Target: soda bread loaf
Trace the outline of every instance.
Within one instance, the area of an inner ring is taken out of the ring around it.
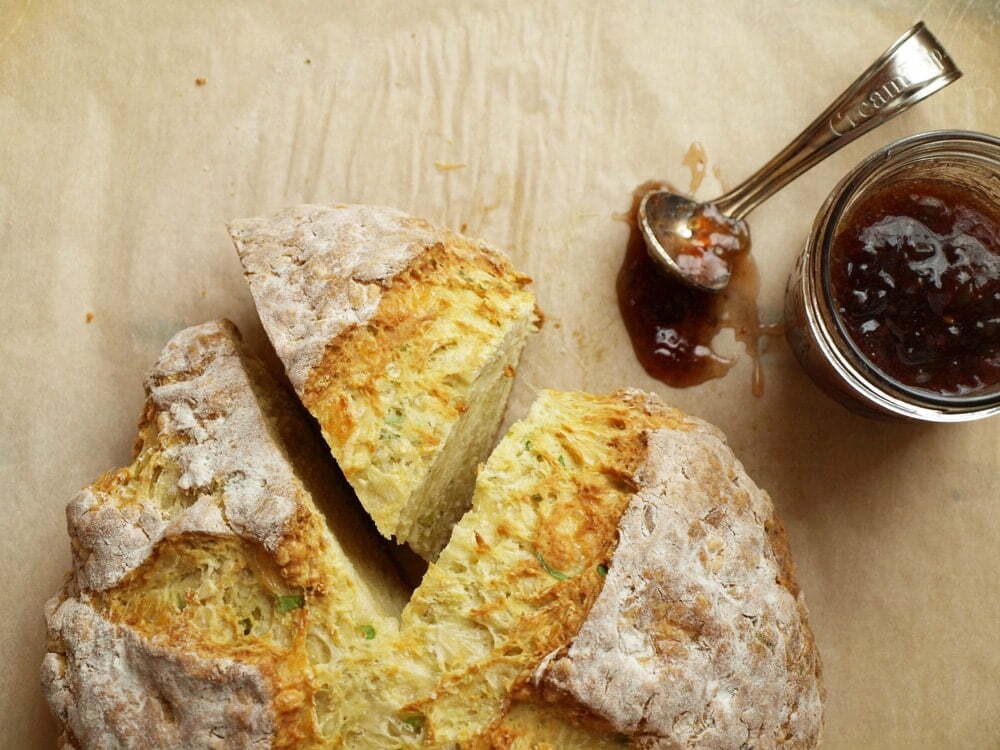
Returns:
[[[443,548],[454,524],[468,507],[477,465],[485,460],[502,417],[520,352],[537,319],[534,297],[523,288],[530,280],[516,272],[502,254],[478,242],[389,208],[351,205],[324,206],[302,205],[267,217],[234,221],[229,227],[264,327],[301,400],[318,421],[332,453],[380,532],[431,560]]]
[[[533,748],[812,748],[823,725],[819,663],[783,530],[767,495],[754,485],[715,429],[635,390],[604,396],[543,391],[526,418],[512,427],[478,474],[471,506],[405,606],[389,572],[374,560],[374,546],[328,489],[337,485],[311,453],[307,428],[255,362],[241,354],[232,326],[217,322],[182,332],[169,344],[146,384],[149,398],[132,467],[105,475],[78,495],[68,508],[75,571],[47,611],[51,639],[42,674],[50,704],[65,728],[64,745],[78,750],[130,748]],[[322,497],[332,528],[327,530],[317,505]]]
[[[146,381],[147,399],[131,466],[107,473],[75,496],[66,510],[75,566],[63,590],[47,604],[48,650],[43,663],[43,684],[52,709],[64,729],[60,747],[84,749],[147,748],[298,748],[319,746],[318,723],[338,706],[328,703],[346,655],[375,650],[368,629],[391,632],[407,595],[378,553],[377,539],[347,501],[348,489],[334,471],[297,407],[255,360],[242,352],[239,335],[232,323],[219,321],[184,330],[171,339]]]

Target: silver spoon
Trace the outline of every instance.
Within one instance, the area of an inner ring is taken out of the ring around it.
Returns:
[[[742,218],[763,201],[838,149],[957,79],[962,75],[942,46],[921,21],[888,48],[865,72],[795,139],[761,169],[721,197],[703,204],[665,190],[655,190],[642,197],[638,212],[638,222],[645,239],[648,253],[665,273],[697,289],[718,292],[730,282],[729,258],[749,248],[749,232]]]

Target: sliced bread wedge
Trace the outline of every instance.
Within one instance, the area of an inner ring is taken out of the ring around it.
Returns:
[[[317,419],[334,457],[382,534],[406,544],[426,559],[434,559],[447,541],[453,525],[468,508],[477,465],[487,457],[504,412],[521,349],[539,320],[533,296],[524,288],[530,279],[517,273],[505,256],[487,245],[389,208],[351,205],[323,206],[303,205],[267,217],[233,221],[229,227],[262,322],[302,402]]]

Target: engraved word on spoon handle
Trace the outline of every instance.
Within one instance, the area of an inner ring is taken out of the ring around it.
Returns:
[[[723,213],[735,218],[741,218],[785,185],[843,146],[959,78],[961,73],[944,49],[921,21],[911,28],[887,50],[845,91],[794,140],[755,174],[714,202]]]

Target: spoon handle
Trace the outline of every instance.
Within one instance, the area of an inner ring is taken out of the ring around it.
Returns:
[[[923,23],[919,22],[905,33],[792,142],[752,176],[714,202],[723,213],[737,219],[742,218],[760,203],[819,162],[856,138],[881,124],[960,77],[961,73],[944,49]]]

